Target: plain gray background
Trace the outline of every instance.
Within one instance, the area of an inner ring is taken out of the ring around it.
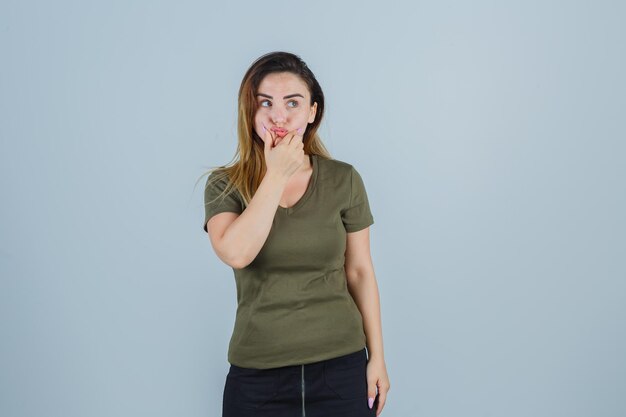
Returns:
[[[371,227],[372,251],[381,297],[386,362],[392,386],[383,417],[626,416],[626,277],[625,50],[625,3],[604,1],[446,2],[253,2],[3,1],[0,6],[1,203],[0,213],[0,415],[8,417],[219,416],[227,364],[226,352],[237,306],[233,272],[216,257],[203,230],[202,174],[210,167],[227,163],[235,153],[237,88],[250,63],[264,53],[282,49],[300,55],[316,75],[326,94],[327,114],[320,134],[334,157],[355,165],[365,181],[376,223]]]

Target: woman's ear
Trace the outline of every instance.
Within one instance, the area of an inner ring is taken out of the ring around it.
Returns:
[[[317,102],[314,102],[313,106],[311,108],[310,114],[309,118],[308,123],[313,123],[313,122],[315,119],[317,108]]]

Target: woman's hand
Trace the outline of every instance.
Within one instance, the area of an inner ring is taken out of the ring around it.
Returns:
[[[264,141],[265,145],[264,152],[267,170],[267,172],[274,172],[287,178],[297,171],[302,164],[304,159],[303,142],[303,136],[299,134],[300,129],[290,131],[282,137],[276,135],[268,129],[264,127],[265,131]]]
[[[367,365],[368,402],[368,406],[376,405],[376,416],[378,417],[382,411],[386,401],[387,393],[390,388],[390,384],[384,360],[376,358],[369,358]],[[374,402],[377,392],[378,389],[378,398],[376,402]]]

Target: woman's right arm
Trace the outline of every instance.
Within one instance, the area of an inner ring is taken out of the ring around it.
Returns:
[[[245,210],[240,214],[225,212],[217,214],[210,218],[207,225],[211,243],[217,255],[223,262],[236,269],[242,269],[254,260],[264,244],[270,232],[275,214],[288,179],[288,177],[279,173],[267,172]]]

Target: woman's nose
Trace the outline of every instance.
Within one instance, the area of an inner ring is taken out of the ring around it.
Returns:
[[[271,112],[271,117],[274,122],[274,123],[278,123],[283,122],[286,120],[286,116],[284,111],[279,109],[277,110],[273,110],[272,114]]]

